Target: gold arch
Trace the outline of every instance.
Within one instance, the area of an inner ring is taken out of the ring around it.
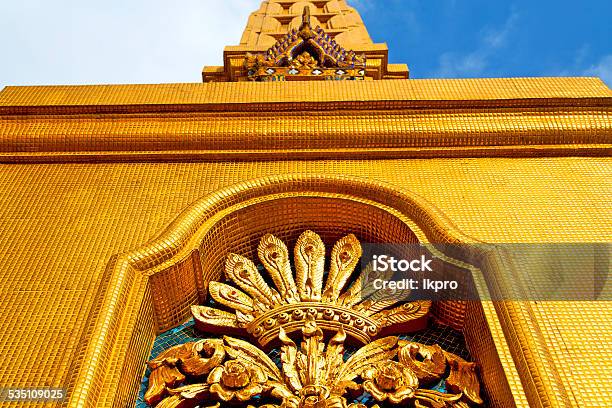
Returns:
[[[443,243],[473,243],[477,241],[461,232],[443,213],[421,196],[399,190],[386,183],[356,177],[304,174],[294,174],[255,179],[222,189],[199,200],[184,211],[156,238],[140,249],[118,256],[111,266],[111,272],[99,312],[83,351],[83,360],[75,380],[69,406],[105,405],[124,404],[135,399],[144,364],[157,332],[177,325],[187,317],[190,305],[204,299],[206,282],[219,276],[221,268],[214,261],[222,255],[205,252],[216,246],[211,232],[227,231],[232,219],[261,208],[266,204],[292,201],[291,205],[313,199],[316,204],[342,203],[335,208],[366,209],[394,228],[407,227],[402,232],[406,238],[411,231],[420,242]],[[484,389],[504,405],[528,406],[528,402],[561,407],[567,398],[557,372],[543,343],[528,304],[516,302],[468,302],[464,311],[466,340],[485,372]],[[481,283],[499,283],[498,275],[508,267],[503,258],[481,254],[484,274],[474,277]],[[235,241],[248,251],[248,240],[258,240],[268,225],[259,219],[242,241]],[[366,238],[384,241],[384,228]],[[349,212],[348,217],[358,227],[361,213]],[[297,223],[294,229],[284,230],[290,238],[292,231],[302,231],[306,225]],[[173,292],[182,291],[183,298],[173,303]],[[482,332],[483,324],[490,329],[487,334]],[[480,274],[478,268],[472,268],[473,273]],[[229,248],[223,247],[223,257]],[[553,395],[549,390],[561,391]]]

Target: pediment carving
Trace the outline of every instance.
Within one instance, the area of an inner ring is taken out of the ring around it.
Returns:
[[[431,302],[401,302],[397,294],[367,286],[373,271],[366,266],[354,277],[362,252],[361,244],[353,234],[343,237],[333,247],[326,267],[326,249],[320,237],[312,231],[306,231],[299,237],[293,252],[293,265],[288,247],[273,235],[267,234],[261,239],[257,251],[261,266],[238,254],[228,254],[225,265],[226,282],[209,282],[212,305],[194,306],[192,312],[197,326],[202,332],[216,336],[170,348],[148,363],[151,371],[145,400],[151,405],[164,408],[207,406],[230,404],[271,408],[360,408],[393,405],[438,408],[450,407],[465,408],[482,404],[476,364],[468,362],[436,345],[426,345],[387,335],[381,337],[380,332],[402,334],[409,328],[425,325]],[[442,380],[445,385],[445,392],[431,387]]]
[[[353,51],[347,51],[326,33],[320,26],[312,27],[309,7],[305,7],[301,26],[297,29],[292,29],[280,40],[275,43],[267,52],[256,54],[248,53],[244,64],[249,79],[255,81],[282,80],[319,79],[345,79],[360,80],[365,78],[366,72],[366,56],[357,54]]]

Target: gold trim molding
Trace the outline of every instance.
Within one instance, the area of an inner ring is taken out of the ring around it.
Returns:
[[[169,114],[158,117],[154,115],[46,116],[0,116],[0,162],[32,162],[186,160],[276,160],[280,157],[299,160],[336,158],[355,159],[461,157],[609,156],[612,146],[609,142],[612,131],[612,115],[605,109],[575,109],[571,110],[503,111],[475,112],[460,111],[449,113],[430,111],[315,113],[307,115],[259,113],[255,116],[248,114]]]

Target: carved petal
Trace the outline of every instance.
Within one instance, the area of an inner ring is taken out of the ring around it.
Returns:
[[[242,289],[245,291],[257,301],[263,305],[262,309],[267,309],[272,307],[280,301],[279,294],[272,290],[261,275],[252,261],[239,255],[233,254],[229,254],[226,260],[225,269],[226,275]]]
[[[324,345],[322,341],[324,336],[322,331],[317,325],[313,318],[309,317],[306,321],[302,329],[303,341],[301,346],[302,350],[298,360],[298,365],[301,382],[306,387],[312,385],[319,385],[323,375],[326,362],[323,353]]]
[[[299,391],[302,387],[299,375],[297,369],[297,358],[298,352],[296,344],[287,336],[285,331],[281,326],[279,334],[279,338],[283,344],[281,348],[281,361],[285,378],[285,382],[290,386],[293,391]]]
[[[151,369],[155,369],[162,366],[174,366],[178,360],[183,358],[187,358],[193,354],[193,347],[195,344],[194,342],[190,342],[182,345],[176,346],[162,352],[159,356],[152,360],[147,363]]]
[[[193,384],[185,386],[178,388],[168,390],[171,395],[179,395],[185,399],[199,399],[208,391],[209,387],[207,384]]]
[[[355,268],[362,254],[362,249],[360,244],[355,235],[351,234],[337,241],[332,250],[330,269],[323,295],[323,299],[327,301],[334,301],[338,299],[339,295]]]
[[[351,306],[360,303],[369,297],[377,291],[374,284],[377,279],[388,280],[393,276],[393,271],[389,268],[383,272],[374,271],[373,263],[368,263],[362,270],[360,274],[350,287],[340,298],[340,304],[347,306]]]
[[[413,388],[409,386],[406,386],[401,388],[395,392],[389,394],[389,400],[394,404],[398,404],[403,402],[407,399],[412,397],[414,394],[414,388]]]
[[[226,306],[246,314],[251,314],[254,312],[253,303],[253,299],[239,290],[228,285],[214,281],[209,283],[209,292],[214,300]]]
[[[211,333],[236,333],[236,334],[243,331],[242,327],[237,318],[236,314],[229,313],[221,310],[204,306],[197,306],[195,305],[191,307],[191,312],[194,319],[199,330]],[[249,316],[251,320],[253,315],[246,315],[242,314],[242,316]]]
[[[247,401],[253,397],[254,396],[262,393],[263,391],[263,387],[259,384],[251,384],[245,388],[236,391],[236,397],[241,401]]]
[[[245,341],[225,336],[224,335],[224,340],[227,346],[226,351],[231,357],[240,360],[253,364],[261,368],[268,377],[276,381],[281,381],[281,375],[279,369],[271,359],[261,350],[255,346]]]
[[[388,394],[384,392],[377,387],[373,381],[369,380],[368,380],[363,383],[363,385],[364,389],[369,393],[378,401],[384,401],[388,398]]]
[[[151,372],[149,379],[149,387],[144,397],[145,401],[150,405],[155,405],[165,395],[168,388],[180,383],[186,379],[175,367],[161,366],[163,367],[158,368]]]
[[[427,384],[437,380],[443,375],[446,369],[446,359],[443,350],[437,345],[427,346],[417,343],[406,342],[400,344],[401,346],[398,357],[399,361],[413,372],[418,378],[421,384]],[[419,360],[419,356],[424,358]]]
[[[270,391],[270,395],[275,398],[277,398],[291,403],[296,402],[295,405],[296,406],[299,401],[295,401],[295,396],[293,392],[283,383],[269,381],[267,386]]]
[[[210,392],[216,394],[223,401],[230,401],[234,398],[235,394],[235,392],[222,386],[220,383],[215,383],[210,386]]]
[[[432,390],[418,389],[414,394],[414,398],[416,398],[415,405],[417,407],[442,408],[470,408],[460,400],[463,394],[446,394]]]
[[[289,254],[286,246],[282,241],[271,234],[266,234],[261,240],[258,249],[258,254],[261,261],[270,274],[281,295],[282,299],[290,303],[298,302],[299,298],[290,265],[289,258]]]
[[[398,341],[398,337],[386,337],[368,344],[360,349],[347,360],[340,369],[336,382],[349,381],[360,375],[367,367],[381,361],[393,359],[397,353],[396,346]]]
[[[182,372],[190,376],[200,377],[207,374],[214,368],[220,365],[223,361],[225,357],[225,352],[222,341],[217,339],[207,339],[202,342],[198,342],[195,348],[198,352],[191,357],[187,359],[182,360],[181,368]],[[204,354],[210,358],[201,358],[201,354]]]
[[[346,334],[343,327],[341,325],[340,328],[336,335],[331,339],[327,347],[325,358],[327,366],[326,369],[326,373],[324,377],[328,382],[332,382],[337,375],[337,373],[343,363],[344,347],[344,343],[346,339]]]
[[[421,319],[426,317],[431,306],[431,301],[417,301],[415,302],[408,302],[390,310],[384,310],[372,316],[373,320],[380,322],[381,326],[386,327],[391,326],[400,328],[404,323],[418,319]]]
[[[194,347],[196,343],[191,342],[182,345],[173,347],[163,352],[155,359],[147,363],[152,370],[149,379],[149,387],[144,398],[149,405],[153,405],[159,401],[166,393],[168,388],[175,386],[185,380],[185,376],[176,368],[177,363],[182,359],[186,359],[196,354]]]
[[[370,316],[388,308],[400,302],[408,299],[410,294],[410,290],[401,290],[381,289],[372,294],[370,297],[355,307],[355,309],[363,312]]]
[[[373,265],[370,263],[365,266],[362,270],[360,274],[353,282],[350,286],[340,297],[338,301],[338,304],[349,307],[353,305],[358,303],[367,297],[364,292],[366,288],[365,289],[365,285],[369,282],[369,277],[373,272]]]
[[[263,371],[263,370],[256,366],[251,368],[251,380],[255,382],[260,384],[264,384],[268,379],[268,377]]]
[[[214,368],[210,373],[207,379],[207,383],[210,384],[219,383],[223,374],[223,367],[218,367]]]
[[[325,247],[320,237],[315,233],[311,231],[305,231],[299,238],[295,247],[295,263],[297,282],[297,287],[302,301],[319,301],[321,297],[322,286],[324,271],[325,251]]]
[[[480,385],[476,374],[477,364],[468,362],[457,356],[451,353],[446,353],[446,357],[451,369],[450,374],[446,381],[449,388],[452,392],[462,393],[471,401],[477,404],[482,404],[483,402],[480,396]]]
[[[156,407],[157,408],[177,408],[181,406],[185,401],[181,396],[177,395],[173,395],[173,396],[166,398],[159,403]]]

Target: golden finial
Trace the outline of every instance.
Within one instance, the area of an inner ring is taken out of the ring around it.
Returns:
[[[302,20],[302,24],[300,28],[301,29],[302,29],[306,26],[311,26],[311,13],[310,8],[309,6],[305,6],[303,11]]]

